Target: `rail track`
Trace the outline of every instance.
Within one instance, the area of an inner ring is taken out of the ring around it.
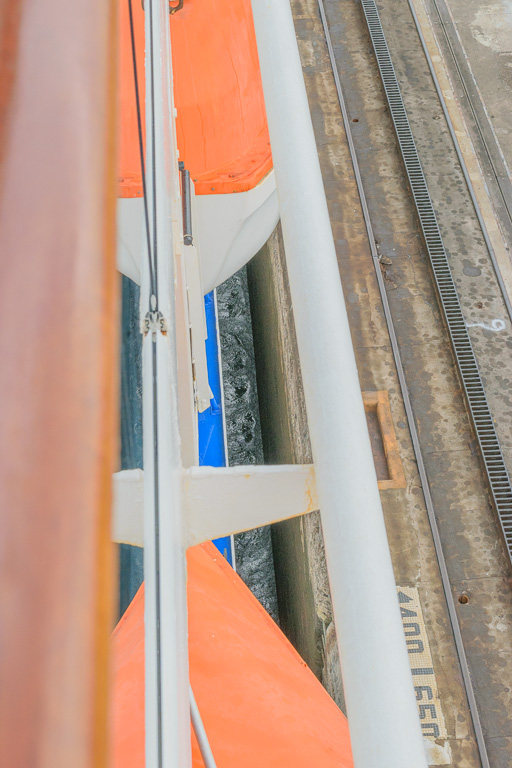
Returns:
[[[361,15],[366,23],[393,123],[429,259],[441,311],[450,339],[457,372],[464,390],[467,408],[477,437],[481,456],[494,507],[510,560],[512,561],[512,486],[476,357],[467,327],[434,208],[417,150],[377,7],[374,0],[361,0]],[[360,168],[352,133],[353,125],[347,108],[324,0],[317,0],[345,130],[386,323],[419,473],[454,639],[482,767],[490,768],[490,762],[457,612],[426,468],[391,308],[365,191],[365,180]],[[451,123],[413,7],[409,1],[411,11],[426,58],[463,172],[468,189],[509,318],[512,319],[512,309]]]
[[[429,0],[429,7],[452,65],[453,72],[465,97],[472,126],[474,139],[481,149],[482,155],[481,160],[487,171],[487,180],[494,198],[496,209],[500,212],[501,223],[509,238],[512,236],[512,183],[509,170],[482,100],[477,88],[453,20],[447,7],[445,0]]]

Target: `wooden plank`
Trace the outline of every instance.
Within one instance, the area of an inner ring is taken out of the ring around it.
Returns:
[[[56,0],[8,0],[0,4],[0,254],[2,269],[0,291],[0,649],[0,765],[16,768],[105,766],[106,732],[108,637],[112,617],[113,567],[110,539],[110,495],[116,443],[117,280],[114,263],[115,213],[115,113],[116,17],[114,3],[97,0],[77,4]]]

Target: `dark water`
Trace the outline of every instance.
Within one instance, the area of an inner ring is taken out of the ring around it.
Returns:
[[[246,269],[243,268],[217,289],[218,318],[221,347],[229,463],[233,465],[264,464],[262,439],[259,414],[251,317]],[[270,615],[277,621],[278,613],[277,598],[270,528],[266,526],[235,536],[235,555],[237,572]]]
[[[121,355],[121,386],[120,401],[121,413],[120,417],[121,431],[121,469],[143,468],[142,407],[142,341],[139,322],[140,287],[123,275],[122,280]],[[123,614],[143,581],[143,549],[122,544],[119,547],[119,617]]]
[[[251,319],[246,271],[244,268],[217,289],[218,310],[225,400],[228,452],[230,465],[263,464],[263,450],[259,416]],[[141,356],[142,344],[139,323],[139,287],[126,277],[122,277],[121,411],[121,469],[143,468],[142,437],[142,375]],[[235,554],[238,573],[271,616],[277,621],[277,601],[271,539],[269,527],[264,527],[235,536]],[[120,569],[119,612],[123,614],[143,580],[143,552],[141,548],[119,545]]]

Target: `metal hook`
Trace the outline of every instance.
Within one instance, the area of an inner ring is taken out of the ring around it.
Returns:
[[[182,8],[184,4],[184,0],[169,0],[169,14],[172,15],[178,11]],[[145,0],[141,0],[141,5],[144,12],[145,10]],[[177,5],[173,5],[172,2],[177,2]]]

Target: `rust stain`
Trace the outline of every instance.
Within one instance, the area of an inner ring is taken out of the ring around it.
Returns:
[[[305,485],[305,491],[308,502],[305,514],[319,509],[316,487],[316,478],[314,466],[312,465],[308,472]]]
[[[376,413],[383,445],[386,463],[388,468],[388,479],[379,479],[378,484],[380,490],[397,489],[406,487],[405,475],[400,455],[391,413],[388,392],[384,390],[373,392],[362,392],[365,413],[373,411]]]

